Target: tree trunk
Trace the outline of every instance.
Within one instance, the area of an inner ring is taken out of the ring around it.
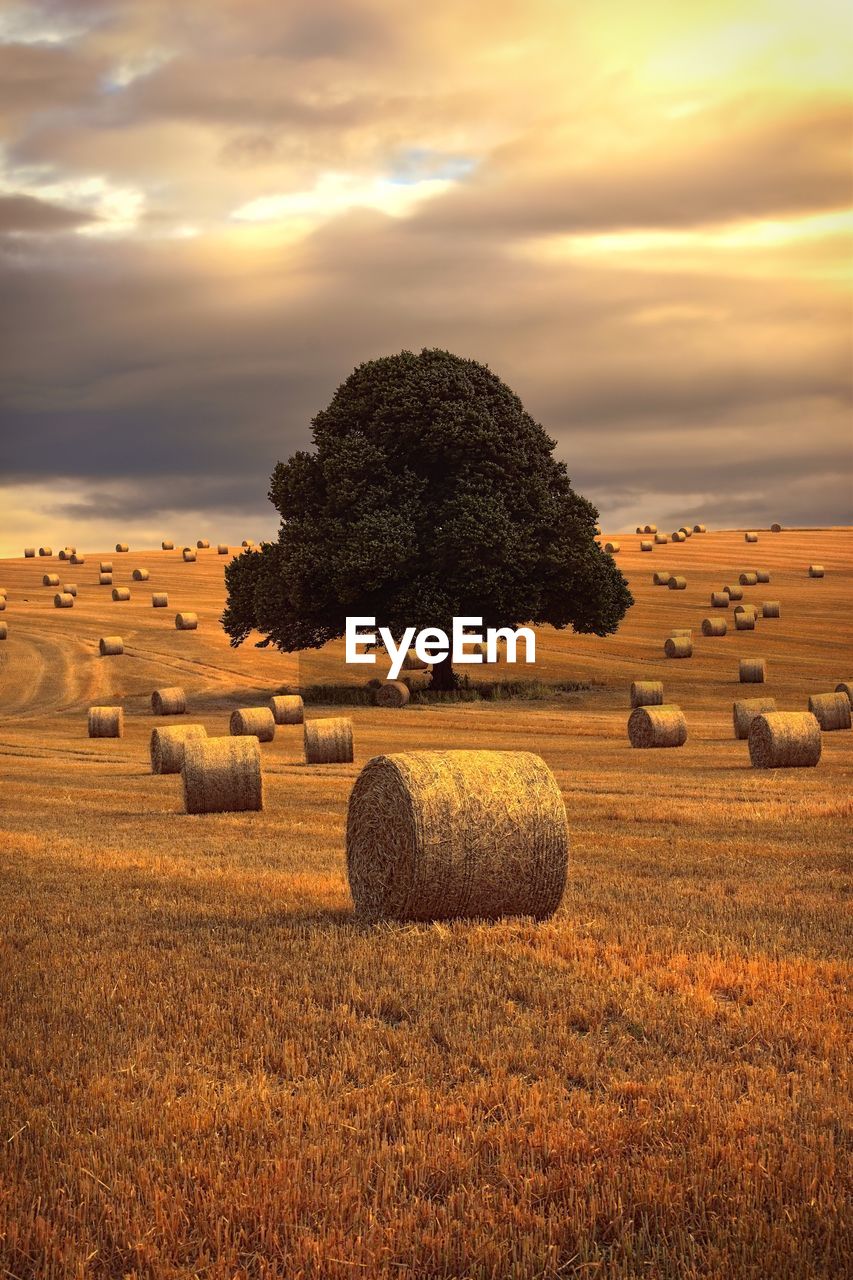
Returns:
[[[449,655],[444,660],[432,663],[432,673],[429,688],[436,691],[452,691],[458,688],[459,679],[453,669],[451,659]]]

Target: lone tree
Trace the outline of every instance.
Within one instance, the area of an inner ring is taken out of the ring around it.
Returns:
[[[300,451],[274,469],[269,496],[282,517],[278,540],[242,554],[226,567],[228,598],[222,622],[235,647],[256,630],[266,635],[259,643],[290,651],[320,646],[344,634],[347,615],[371,615],[399,641],[406,626],[451,628],[454,616],[482,616],[485,628],[543,622],[601,636],[615,631],[633,601],[622,573],[594,540],[597,510],[571,488],[565,465],[552,457],[555,443],[525,410],[517,396],[486,367],[435,348],[372,360],[356,368],[312,422],[315,453]],[[433,666],[433,688],[451,689],[457,681],[449,659]]]

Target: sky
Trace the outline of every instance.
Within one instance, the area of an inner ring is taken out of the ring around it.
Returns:
[[[359,362],[405,349],[439,346],[490,365],[555,439],[575,487],[597,505],[606,530],[697,520],[718,527],[853,523],[851,348],[853,10],[836,0],[596,0],[396,0],[79,0],[0,3],[0,555],[39,543],[90,545],[275,537],[278,517],[265,496],[274,463],[310,443],[310,420]]]

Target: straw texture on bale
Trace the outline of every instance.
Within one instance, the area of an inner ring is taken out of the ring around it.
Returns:
[[[36,554],[36,549],[33,547],[28,547],[24,549],[24,558],[35,558]]]
[[[604,548],[607,553],[618,553],[620,550],[620,543],[616,541],[607,541]]]
[[[269,708],[277,725],[303,724],[304,720],[304,705],[302,697],[298,695],[278,695],[270,698]]]
[[[808,702],[808,709],[816,718],[823,732],[851,729],[851,704],[845,692],[834,692],[830,693],[810,695]]]
[[[657,526],[654,524],[646,524],[642,531],[647,534],[653,534],[657,533]]]
[[[553,914],[563,897],[568,869],[569,839],[564,802],[553,775],[541,757],[527,752],[461,750],[408,752],[372,758],[358,776],[350,796],[347,820],[347,872],[357,915],[366,920],[428,920],[474,917],[493,920],[518,914],[545,920]]]
[[[169,687],[153,691],[151,698],[151,707],[154,715],[172,715],[185,714],[187,709],[186,692],[180,687]]]
[[[341,717],[308,720],[304,721],[304,751],[306,762],[310,764],[341,763],[351,763],[353,759],[353,724],[349,718]]]
[[[756,570],[756,579],[759,584],[770,584],[771,578],[769,571],[765,570]]]
[[[185,807],[187,813],[202,813],[259,811],[263,809],[263,781],[259,743],[255,736],[238,737],[190,737],[185,740],[182,776]]]
[[[230,732],[232,736],[254,736],[261,742],[271,742],[275,736],[276,724],[273,713],[269,707],[252,707],[239,709],[232,712],[230,719]]]
[[[693,532],[702,534],[707,532],[706,526],[703,524],[694,524],[693,528]]]
[[[74,604],[74,597],[69,593],[65,592],[61,592],[54,595],[54,607],[59,608],[72,608]]]
[[[781,615],[781,605],[779,601],[765,601],[762,605],[762,616],[765,618],[779,618]]]
[[[703,636],[725,636],[727,633],[727,623],[725,619],[717,617],[707,617],[702,620],[701,628]]]
[[[106,636],[99,639],[99,652],[101,656],[115,656],[123,654],[123,639],[119,636]]]
[[[52,548],[48,546],[44,546],[39,548],[39,553],[38,553],[40,557],[50,557],[53,555]]]
[[[628,737],[632,747],[645,749],[652,748],[681,747],[687,740],[687,726],[685,717],[680,707],[674,704],[663,704],[656,706],[644,706],[636,708],[631,714],[628,721]]]
[[[85,564],[85,557],[80,556],[74,553],[70,557],[70,563],[74,565],[80,565]]]
[[[188,547],[183,549],[182,555],[184,562],[195,562],[197,558],[196,551]]]
[[[659,586],[668,586],[669,580],[672,575],[669,571],[658,570],[653,573],[653,584]]]
[[[809,565],[808,575],[813,578],[823,578],[825,573],[824,566],[815,564]]]
[[[132,580],[137,581],[144,581],[149,580],[150,575],[148,570],[144,568],[135,568],[132,573]]]
[[[60,580],[58,574],[44,574],[42,580],[43,586],[48,587],[55,587],[60,585]]]
[[[727,592],[723,591],[716,591],[711,593],[710,603],[713,608],[729,608],[730,598]]]
[[[755,630],[756,626],[756,618],[754,613],[750,611],[735,612],[734,618],[736,630]]]
[[[693,633],[693,628],[674,628],[670,630],[670,636],[675,637],[686,637],[692,639]]]
[[[99,566],[99,572],[112,573],[113,569],[113,561],[100,561]]]
[[[184,756],[184,745],[187,739],[207,738],[206,728],[202,725],[190,724],[153,729],[150,738],[150,753],[152,774],[175,774],[181,772]]]
[[[229,548],[227,544],[218,544],[217,549],[217,553],[220,555],[227,555],[229,552]]]
[[[8,624],[4,621],[0,621],[0,640],[6,640],[8,637]]]
[[[115,551],[118,553],[127,553],[129,550],[129,544],[121,543],[117,543],[115,546]]]
[[[170,540],[163,540],[161,543],[161,548],[165,551],[174,549],[174,542]]]
[[[640,544],[640,548],[641,552],[649,552],[653,551],[654,543],[650,540],[641,540]]]
[[[196,613],[188,612],[179,612],[175,618],[175,626],[177,630],[196,630],[198,627],[198,617]]]
[[[692,640],[688,637],[677,636],[679,637],[670,637],[665,641],[664,650],[666,657],[671,659],[684,658],[690,658],[693,654],[693,649]]]
[[[665,544],[668,542],[668,538],[666,534],[660,532],[655,534],[654,538],[654,542],[658,544]]]
[[[114,587],[112,591],[112,600],[117,602],[130,600],[131,596],[130,589],[126,588]]]
[[[766,660],[763,658],[752,658],[750,659],[740,659],[739,664],[739,679],[740,683],[764,683],[766,676]]]
[[[773,711],[758,715],[751,723],[748,736],[749,753],[753,767],[768,768],[815,767],[820,760],[822,745],[820,727],[815,717],[809,712],[785,712]]]
[[[62,590],[66,593],[76,597],[78,593],[78,588],[76,583],[67,583],[62,585]]]
[[[773,523],[770,528],[771,533],[780,533],[782,530],[782,526],[778,523]]]
[[[750,543],[757,543],[758,539],[758,533],[753,531],[749,531],[744,533],[745,542]]]
[[[410,690],[402,681],[384,681],[377,691],[375,698],[376,705],[380,707],[400,708],[408,704],[410,697]]]
[[[210,544],[209,540],[203,539],[198,539],[196,545],[197,549],[209,549]]]
[[[735,700],[733,704],[733,717],[734,737],[739,740],[744,740],[748,738],[750,725],[755,717],[769,711],[776,712],[776,706],[775,699],[766,697]]]
[[[687,586],[687,582],[686,578],[680,575],[671,575],[667,583],[669,590],[684,590]]]
[[[632,708],[663,705],[664,700],[664,687],[661,681],[636,681],[631,683],[630,692],[630,704]]]
[[[152,593],[152,608],[161,608],[168,607],[168,593]]]
[[[724,584],[722,590],[728,594],[730,600],[735,601],[743,600],[743,590],[738,584]]]
[[[835,692],[845,694],[852,705],[853,703],[853,679],[841,682],[836,685]]]
[[[111,586],[113,582],[113,576],[111,572],[101,572],[99,575],[99,585],[106,585]]]
[[[123,708],[114,706],[93,706],[88,709],[88,734],[90,738],[119,738],[123,737],[124,717]]]
[[[748,586],[755,585],[758,580],[757,574],[754,572],[742,572],[739,576],[739,584],[742,586]]]

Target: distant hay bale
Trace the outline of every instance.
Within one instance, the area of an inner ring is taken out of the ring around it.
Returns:
[[[736,584],[724,584],[722,590],[727,593],[731,601],[739,601],[743,599],[744,593],[742,588]]]
[[[353,724],[349,718],[335,717],[323,719],[308,720],[304,721],[304,752],[306,762],[310,764],[341,763],[351,763],[353,759]]]
[[[671,636],[666,639],[664,646],[665,656],[670,659],[689,658],[693,657],[693,650],[692,639],[685,636]]]
[[[848,699],[848,700],[853,706],[853,679],[847,681],[843,681],[836,685],[835,692],[844,694]]]
[[[118,706],[91,706],[88,711],[88,737],[93,738],[123,738],[124,718],[123,708]]]
[[[824,566],[816,564],[809,565],[808,576],[812,578],[823,578],[825,574]]]
[[[681,543],[686,541],[686,536],[682,531],[676,530],[671,535],[671,541],[675,543]]]
[[[750,659],[740,659],[739,666],[739,679],[740,683],[764,683],[766,678],[766,660],[763,658],[752,658]]]
[[[402,681],[384,681],[376,693],[375,700],[377,707],[400,708],[408,704],[410,697],[410,690]]]
[[[773,533],[780,533],[782,530],[782,526],[778,523],[773,523],[770,527],[770,531]]]
[[[808,701],[808,709],[816,718],[823,732],[851,729],[851,705],[846,692],[837,692],[811,695]]]
[[[707,532],[706,526],[703,524],[694,524],[693,529],[693,533],[703,534]]]
[[[33,547],[25,547],[24,550],[24,558],[35,558],[36,554],[36,549]]]
[[[66,547],[67,548],[61,548],[58,554],[58,558],[63,561],[65,561],[69,559],[72,553],[70,548]]]
[[[409,649],[403,658],[402,665],[402,670],[423,671],[429,671],[430,665],[422,660],[417,654],[414,649]]]
[[[647,534],[656,534],[658,531],[656,525],[652,524],[646,524],[642,531]]]
[[[196,561],[197,557],[196,551],[186,546],[183,550],[182,554],[184,562],[192,563]]]
[[[657,544],[666,544],[668,541],[668,535],[659,532],[654,535],[654,542]]]
[[[69,593],[61,592],[54,595],[54,607],[59,608],[72,608],[74,604],[74,597]]]
[[[358,776],[349,799],[347,822],[347,871],[356,913],[365,920],[430,920],[472,917],[491,920],[509,916],[551,917],[561,901],[567,877],[569,842],[564,800],[549,768],[537,754],[509,751],[461,750],[457,751],[416,751],[372,758]]]
[[[175,618],[175,628],[182,631],[191,630],[196,630],[198,627],[198,615],[193,612],[178,612]]]
[[[198,539],[196,545],[197,549],[209,549],[210,545],[209,540],[205,539]]]
[[[612,554],[618,553],[620,550],[620,543],[616,541],[606,541],[604,548],[607,553]]]
[[[131,597],[130,589],[128,588],[114,587],[112,591],[112,599],[114,602],[129,601]]]
[[[65,583],[62,587],[62,591],[75,597],[78,595],[78,588],[76,583]]]
[[[671,575],[670,571],[658,570],[653,573],[653,584],[657,586],[668,586]]]
[[[187,740],[207,737],[206,727],[198,724],[189,724],[152,729],[150,740],[151,769],[153,774],[178,774],[181,770],[184,758],[184,747]]]
[[[251,548],[254,544],[253,540],[243,539],[240,545],[244,548]]]
[[[781,615],[781,605],[779,601],[765,601],[762,605],[762,616],[765,618],[779,618]]]
[[[174,686],[156,690],[151,694],[151,706],[153,715],[173,715],[186,714],[187,704],[186,694],[183,688]]]
[[[769,584],[771,580],[771,576],[768,570],[756,570],[756,577],[758,584]]]
[[[734,614],[735,628],[739,631],[756,629],[756,618],[754,613],[750,611],[741,611]]]
[[[756,616],[758,611],[756,603],[750,602],[746,603],[740,602],[735,605],[734,612],[735,615],[746,613]]]
[[[103,573],[113,573],[113,561],[100,561],[99,566],[99,571]]]
[[[654,543],[650,540],[641,540],[640,545],[640,550],[643,552],[649,552],[653,551]]]
[[[717,608],[723,608],[725,609],[729,608],[730,598],[727,591],[715,591],[711,593],[710,602],[712,607]]]
[[[125,553],[129,552],[129,544],[123,543],[117,543],[115,546],[115,551],[118,553]]]
[[[638,525],[635,530],[636,534],[640,535],[644,532],[644,528],[643,527]]]
[[[687,586],[687,582],[686,578],[680,575],[671,575],[667,583],[669,590],[684,590]]]
[[[270,698],[269,703],[269,708],[273,715],[276,725],[283,725],[302,724],[304,720],[304,705],[302,697],[298,695],[278,695]]]
[[[58,574],[44,574],[42,580],[43,586],[48,587],[56,587],[60,585],[60,580]]]
[[[209,738],[192,736],[184,739],[184,756],[181,770],[186,813],[191,814],[205,814],[223,812],[259,811],[263,809],[263,781],[259,743],[255,736]]]
[[[749,586],[756,585],[758,580],[757,573],[749,571],[747,572],[742,572],[739,576],[739,584],[742,586]]]
[[[117,656],[123,654],[123,639],[119,636],[106,636],[99,639],[99,652],[101,656]]]
[[[81,565],[85,564],[85,557],[78,555],[75,551],[70,557],[70,563],[74,565]]]
[[[630,704],[632,708],[663,705],[664,700],[664,687],[661,681],[634,681],[630,687]]]
[[[715,637],[727,635],[727,623],[725,619],[717,617],[706,617],[702,622],[701,626],[702,634],[705,636]]]
[[[663,704],[655,706],[641,706],[632,711],[628,721],[628,735],[631,746],[638,749],[681,747],[687,740],[687,726],[685,717],[680,707],[675,704]]]
[[[150,576],[149,570],[144,568],[135,568],[132,573],[132,581],[148,581]]]
[[[233,710],[230,719],[230,735],[235,736],[256,736],[260,742],[269,742],[274,740],[276,728],[276,724],[273,713],[269,707],[252,707]]]
[[[6,641],[8,637],[8,624],[4,621],[0,621],[0,640]]]
[[[168,594],[163,592],[158,593],[152,593],[152,608],[163,608],[168,607]]]
[[[752,765],[757,768],[815,767],[820,760],[822,747],[821,731],[817,719],[809,712],[791,712],[769,711],[755,717],[750,726],[748,736],[749,751]]]
[[[229,548],[227,544],[218,544],[217,549],[217,553],[220,555],[229,555]]]
[[[755,717],[764,713],[777,711],[775,699],[768,697],[760,697],[733,701],[733,725],[735,739],[744,740],[748,738],[750,725]]]
[[[101,572],[99,575],[99,585],[104,585],[111,586],[113,582],[113,577],[111,572]]]
[[[757,543],[758,539],[758,533],[754,531],[749,531],[744,534],[745,542],[750,543]]]
[[[39,557],[50,557],[53,555],[52,548],[48,546],[44,546],[39,548]]]
[[[174,550],[174,542],[170,540],[163,540],[161,543],[161,549],[165,551],[170,550]]]

